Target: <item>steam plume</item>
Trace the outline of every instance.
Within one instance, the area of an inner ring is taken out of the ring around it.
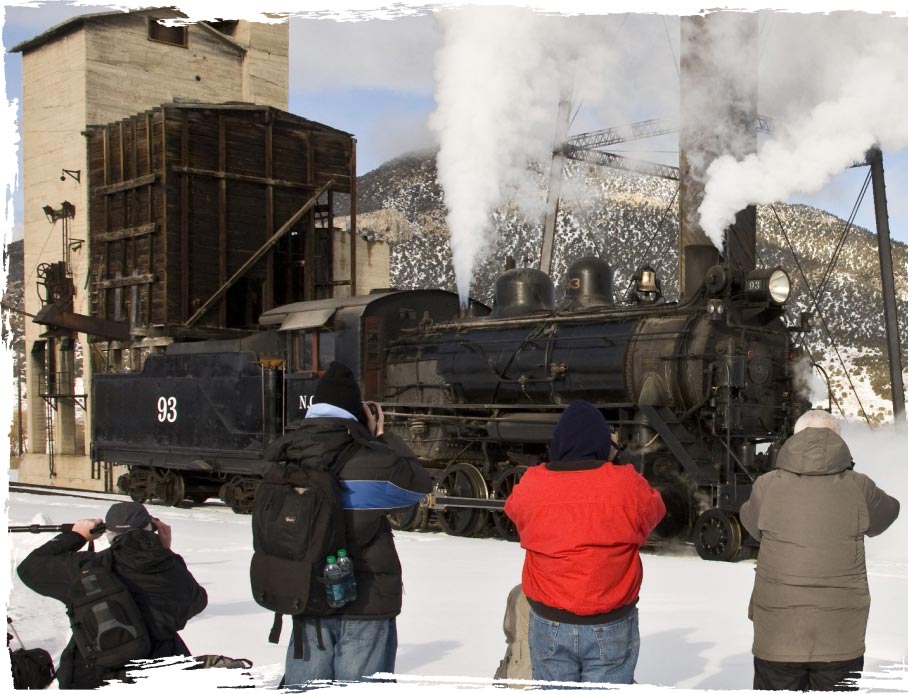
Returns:
[[[438,15],[444,38],[443,46],[435,57],[436,109],[429,124],[439,137],[438,178],[444,192],[457,287],[462,302],[466,302],[475,263],[493,239],[489,216],[504,200],[515,200],[525,216],[541,215],[546,195],[527,174],[528,164],[536,162],[546,171],[551,158],[560,95],[571,90],[576,104],[584,103],[585,113],[596,113],[602,122],[619,124],[660,112],[664,101],[675,102],[671,95],[667,100],[664,86],[676,80],[676,69],[666,37],[666,20],[659,18],[619,15],[604,17],[565,17],[536,15],[523,8],[471,8],[445,11]],[[649,63],[642,59],[654,42],[664,55]],[[641,98],[655,111],[640,115]]]
[[[755,153],[738,160],[728,154],[715,159],[706,171],[705,197],[699,210],[701,226],[718,247],[725,227],[733,221],[735,212],[752,203],[763,204],[786,200],[792,194],[813,194],[854,161],[863,161],[866,151],[877,143],[884,150],[898,150],[908,145],[908,54],[908,30],[904,19],[847,13],[829,16],[815,15],[804,17],[773,16],[778,47],[766,37],[768,44],[762,47],[761,112],[780,116],[776,133]]]
[[[436,60],[436,110],[429,124],[439,135],[438,176],[444,191],[457,287],[463,304],[467,301],[474,263],[490,241],[489,214],[501,201],[510,176],[524,168],[529,157],[545,153],[545,139],[538,137],[539,125],[553,119],[541,102],[537,85],[548,78],[545,56],[538,48],[539,17],[520,9],[452,10],[440,15],[446,41]]]

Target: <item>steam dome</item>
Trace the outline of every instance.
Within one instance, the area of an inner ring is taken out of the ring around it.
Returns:
[[[571,311],[580,310],[613,305],[612,270],[607,262],[598,258],[590,257],[584,257],[571,264],[566,275],[565,290],[564,310]]]
[[[549,276],[541,271],[529,268],[522,268],[507,271],[500,275],[496,281],[494,293],[494,307],[490,314],[490,318],[511,318],[539,312],[554,310],[554,286]]]

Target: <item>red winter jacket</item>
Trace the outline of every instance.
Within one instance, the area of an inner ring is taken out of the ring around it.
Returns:
[[[550,463],[528,469],[507,500],[504,510],[516,525],[526,555],[522,578],[523,589],[528,598],[550,607],[584,616],[605,613],[632,603],[637,599],[642,580],[642,565],[638,551],[666,512],[662,498],[632,466],[593,461]]]

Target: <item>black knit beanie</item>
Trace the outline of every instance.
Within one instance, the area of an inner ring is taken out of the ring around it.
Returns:
[[[321,403],[333,405],[349,412],[358,418],[362,411],[362,402],[360,390],[353,373],[347,366],[340,362],[335,361],[330,363],[328,368],[317,384],[312,403]]]
[[[554,430],[549,450],[549,461],[554,461],[609,460],[610,449],[614,445],[609,425],[600,411],[587,401],[578,400],[571,403],[563,412]]]

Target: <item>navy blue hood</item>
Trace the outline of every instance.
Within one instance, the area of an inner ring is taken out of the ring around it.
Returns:
[[[601,461],[609,460],[612,443],[611,431],[608,423],[600,412],[591,404],[583,399],[570,404],[563,412],[554,430],[549,450],[549,462],[590,460]]]

